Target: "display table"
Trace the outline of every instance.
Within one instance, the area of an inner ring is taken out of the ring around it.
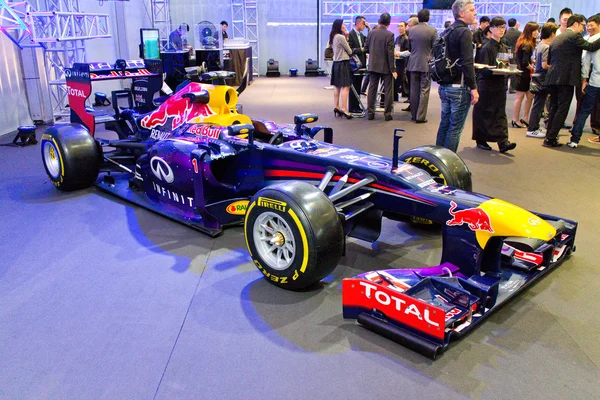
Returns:
[[[206,49],[196,49],[196,65],[200,66],[205,62],[209,72],[221,70],[236,72],[236,77],[227,81],[230,86],[239,86],[244,75],[246,64],[248,61],[248,78],[250,83],[253,79],[252,68],[252,48],[249,46],[244,48]]]

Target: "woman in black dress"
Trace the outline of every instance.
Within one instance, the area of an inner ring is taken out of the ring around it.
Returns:
[[[479,149],[488,150],[492,149],[487,142],[498,142],[499,151],[503,153],[516,147],[516,143],[511,143],[508,139],[508,130],[506,113],[507,83],[506,75],[494,75],[492,70],[483,68],[478,71],[477,85],[480,97],[473,110],[473,138],[476,142]],[[500,42],[506,30],[506,21],[500,17],[496,17],[491,20],[489,27],[492,37],[480,50],[477,56],[476,62],[482,64],[493,66],[497,64],[496,58],[498,53],[507,53],[507,47]]]
[[[511,122],[512,126],[516,128],[520,128],[527,125],[526,119],[528,119],[534,95],[529,91],[531,78],[533,70],[532,56],[536,46],[536,39],[538,35],[539,25],[533,21],[527,23],[521,35],[518,39],[516,45],[516,57],[517,68],[523,72],[516,77],[516,97],[513,106],[513,118]],[[520,118],[521,108],[524,98],[525,100],[523,118]]]
[[[344,117],[351,119],[352,115],[347,112],[348,96],[350,87],[352,83],[353,77],[351,70],[349,58],[352,53],[352,51],[347,41],[348,32],[344,24],[342,19],[336,19],[333,23],[331,32],[330,33],[329,44],[333,50],[333,64],[331,74],[331,79],[330,83],[334,88],[334,115]],[[341,95],[341,107],[340,104],[340,93]]]

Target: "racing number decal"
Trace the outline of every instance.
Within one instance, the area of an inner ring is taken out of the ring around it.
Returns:
[[[444,175],[440,171],[438,167],[433,164],[428,160],[424,159],[420,157],[409,157],[404,160],[405,163],[412,164],[421,164],[429,169],[432,173],[441,178],[444,179],[444,183],[446,181]]]
[[[198,169],[198,162],[196,158],[192,158],[192,163],[194,171],[194,173],[198,173],[199,172]]]

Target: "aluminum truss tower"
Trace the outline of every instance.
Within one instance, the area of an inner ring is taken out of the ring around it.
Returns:
[[[378,16],[386,11],[392,15],[407,15],[416,14],[422,8],[423,4],[422,0],[398,0],[364,1],[360,0],[352,2],[348,2],[343,0],[337,0],[333,1],[323,1],[324,10],[322,15],[333,16],[353,16],[357,15],[372,16]],[[550,5],[537,2],[514,2],[482,1],[475,4],[478,14],[492,16],[499,15],[504,16],[508,15],[513,16],[526,16],[539,22],[545,22],[550,15]]]
[[[244,38],[249,40],[250,45],[252,48],[252,59],[253,75],[258,76],[260,71],[259,62],[259,36],[258,13],[258,5],[256,0],[231,0],[232,21],[233,29],[233,38]]]
[[[151,0],[152,12],[152,23],[154,28],[159,30],[159,42],[161,51],[168,51],[168,44],[171,26],[170,7],[169,0]]]
[[[52,112],[55,118],[64,113],[66,104],[65,100],[67,95],[66,88],[64,84],[64,68],[72,66],[74,62],[85,62],[85,50],[84,41],[89,39],[104,38],[110,38],[109,23],[109,14],[82,13],[79,8],[78,0],[24,0],[20,1],[0,0],[0,29],[21,49],[35,47],[40,47],[44,49],[46,76],[44,81],[49,81],[52,105]]]

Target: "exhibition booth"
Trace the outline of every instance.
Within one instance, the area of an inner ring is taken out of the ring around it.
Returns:
[[[521,128],[507,127],[515,151],[482,151],[472,136],[479,119],[471,105],[457,150],[435,144],[443,124],[445,88],[465,85],[433,81],[427,118],[418,122],[404,109],[404,91],[396,94],[390,119],[384,112],[383,86],[376,88],[376,108],[367,110],[364,92],[351,87],[361,109],[350,118],[340,118],[325,51],[334,20],[342,19],[349,32],[360,15],[373,27],[389,12],[392,32],[427,5],[432,10],[429,25],[442,35],[446,21],[455,19],[451,1],[273,2],[241,0],[191,3],[178,0],[0,2],[3,68],[0,104],[6,107],[0,128],[0,305],[0,399],[151,399],[459,398],[595,398],[600,377],[595,295],[598,287],[594,241],[600,219],[588,216],[596,203],[600,149],[584,143],[577,148],[547,148]],[[477,14],[543,22],[557,14],[558,3],[519,2],[475,2]],[[485,71],[502,77],[521,73],[507,67]],[[360,79],[374,73],[368,64],[353,71]],[[416,50],[397,50],[396,59],[417,55]],[[505,79],[503,88],[511,102],[516,98]],[[595,9],[576,3],[586,15]],[[578,112],[572,105],[567,122]]]

